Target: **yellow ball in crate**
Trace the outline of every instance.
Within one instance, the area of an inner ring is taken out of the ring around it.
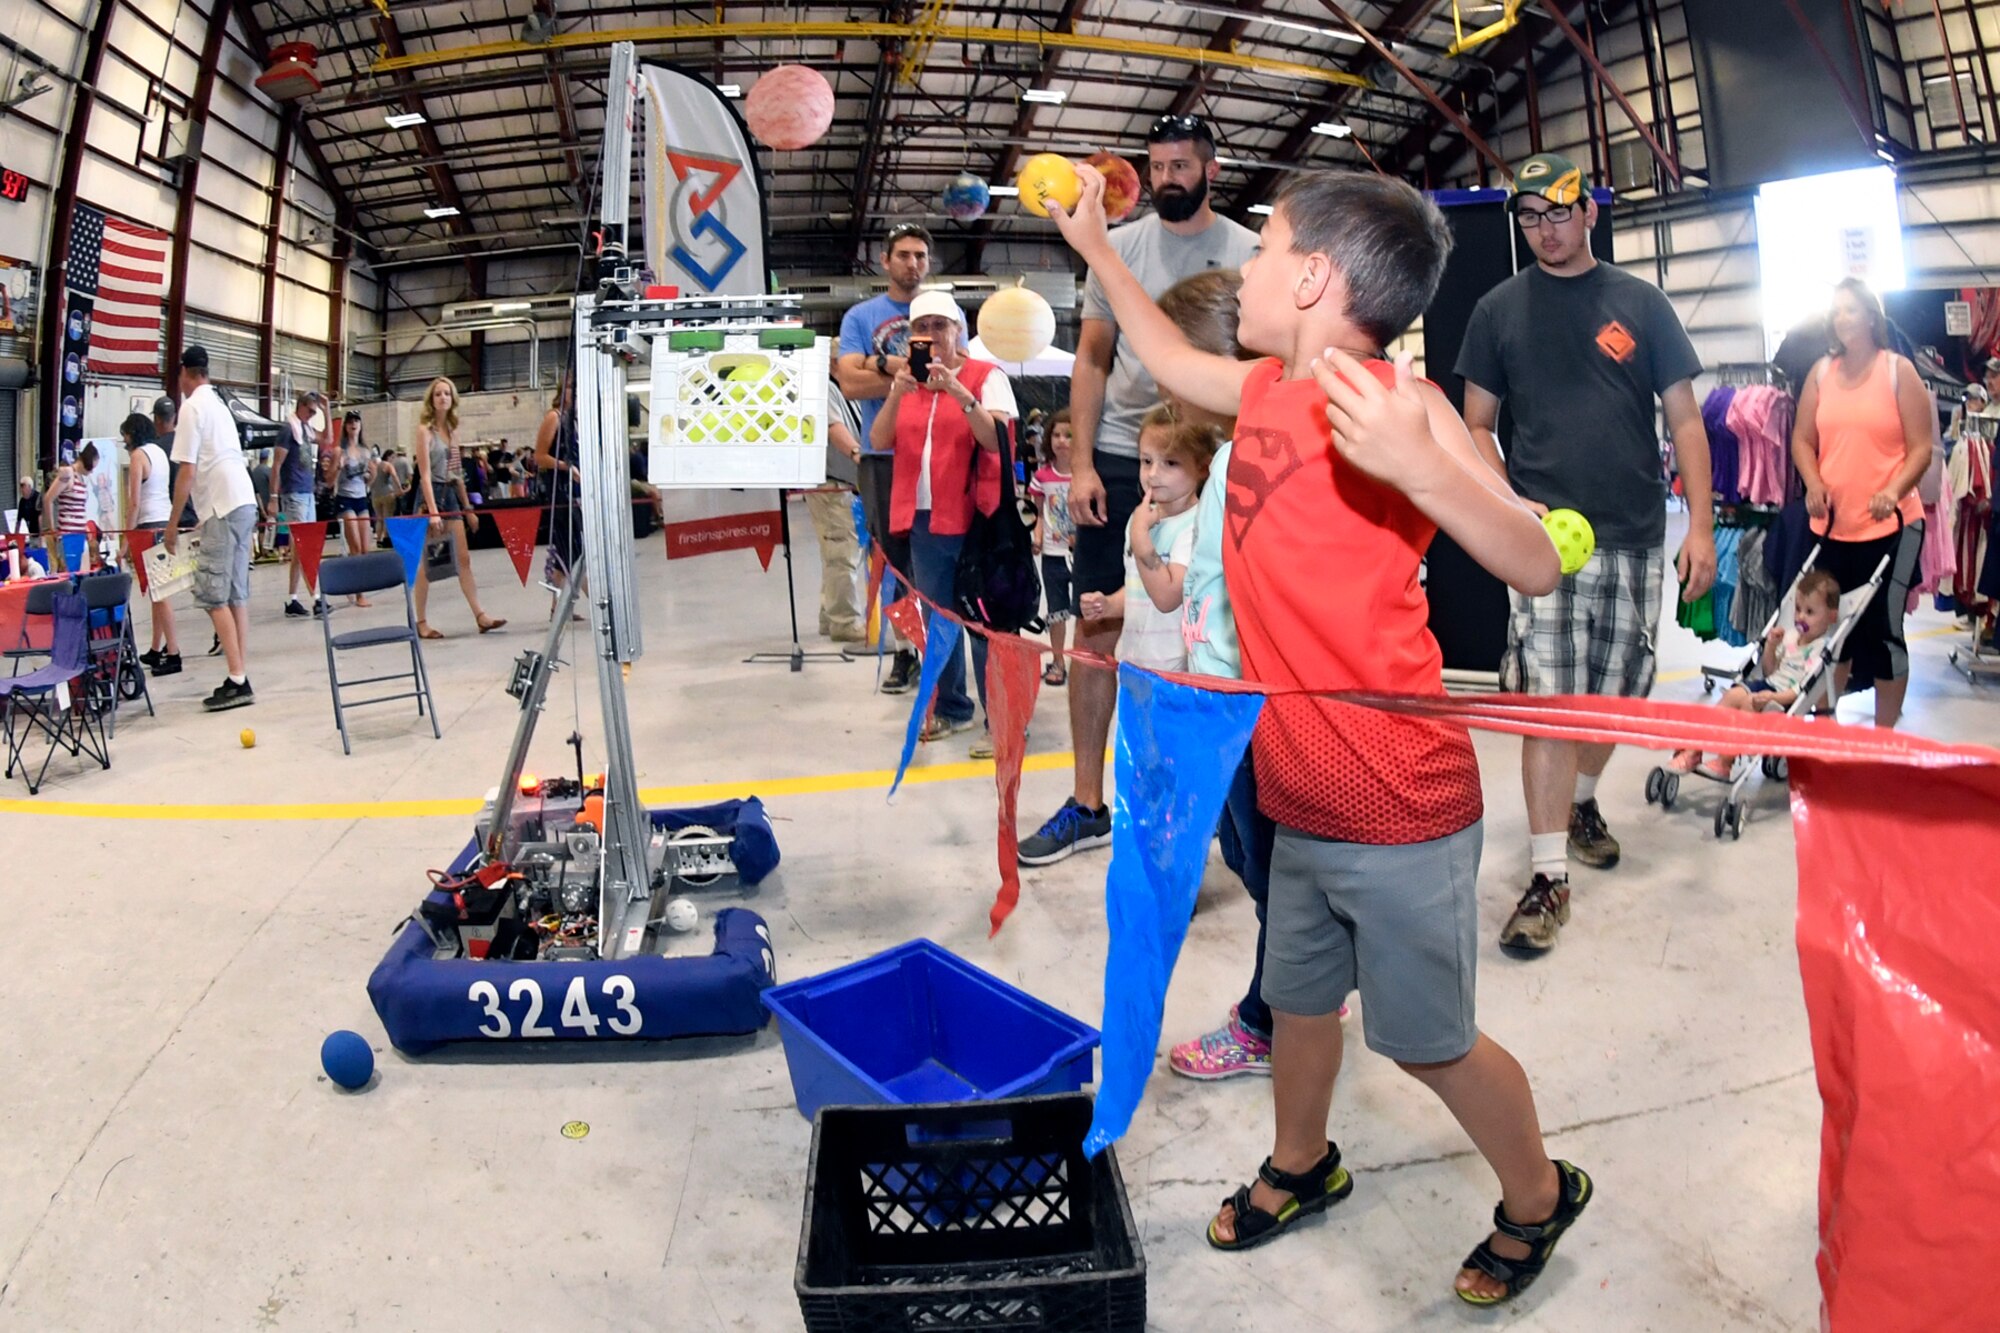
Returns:
[[[775,442],[780,430],[781,418],[778,413],[768,410],[735,414],[739,439],[749,439],[758,442]],[[731,369],[725,378],[732,383],[757,383],[763,381],[772,369],[769,365],[745,362]],[[753,404],[769,403],[760,391],[752,390],[750,394]]]

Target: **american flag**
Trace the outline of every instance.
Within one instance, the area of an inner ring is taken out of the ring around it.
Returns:
[[[67,285],[73,292],[96,299],[89,345],[88,369],[96,374],[147,379],[157,377],[160,370],[162,302],[170,239],[167,233],[133,224],[79,202],[74,208],[68,259]]]

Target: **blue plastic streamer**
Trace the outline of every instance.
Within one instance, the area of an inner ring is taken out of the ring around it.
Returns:
[[[1264,703],[1262,694],[1216,692],[1174,682],[1127,666],[1119,667],[1111,858],[1105,886],[1111,939],[1106,965],[1101,1079],[1085,1150],[1092,1158],[1126,1133],[1152,1072],[1168,982],[1186,936],[1213,837],[1232,780]]]
[[[414,588],[425,549],[430,519],[423,515],[390,517],[386,522],[391,544],[403,561],[407,582]]]
[[[934,608],[926,607],[925,645],[918,684],[895,777],[888,794],[895,795],[913,758],[928,711],[942,673],[952,654],[962,652],[960,641],[961,629],[957,622],[942,615]]]

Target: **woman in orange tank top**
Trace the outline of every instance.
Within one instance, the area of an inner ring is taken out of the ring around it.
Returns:
[[[1830,315],[1833,349],[1815,365],[1803,387],[1792,443],[1793,458],[1806,485],[1806,504],[1822,546],[1818,567],[1835,575],[1844,594],[1866,584],[1885,557],[1889,563],[1883,584],[1843,645],[1836,673],[1836,699],[1845,688],[1851,671],[1859,667],[1875,682],[1877,726],[1893,727],[1899,718],[1907,686],[1908,661],[1902,621],[1922,542],[1922,507],[1915,490],[1930,463],[1936,429],[1934,403],[1911,361],[1887,349],[1887,320],[1880,300],[1864,283],[1850,277],[1837,285]]]

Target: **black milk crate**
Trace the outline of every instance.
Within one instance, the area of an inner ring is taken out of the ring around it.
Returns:
[[[986,1102],[823,1108],[816,1118],[795,1286],[809,1333],[919,1333],[973,1329],[996,1333],[1142,1333],[1146,1321],[1145,1260],[1112,1149],[1086,1160],[1081,1146],[1092,1116],[1089,1096],[1072,1093]]]

